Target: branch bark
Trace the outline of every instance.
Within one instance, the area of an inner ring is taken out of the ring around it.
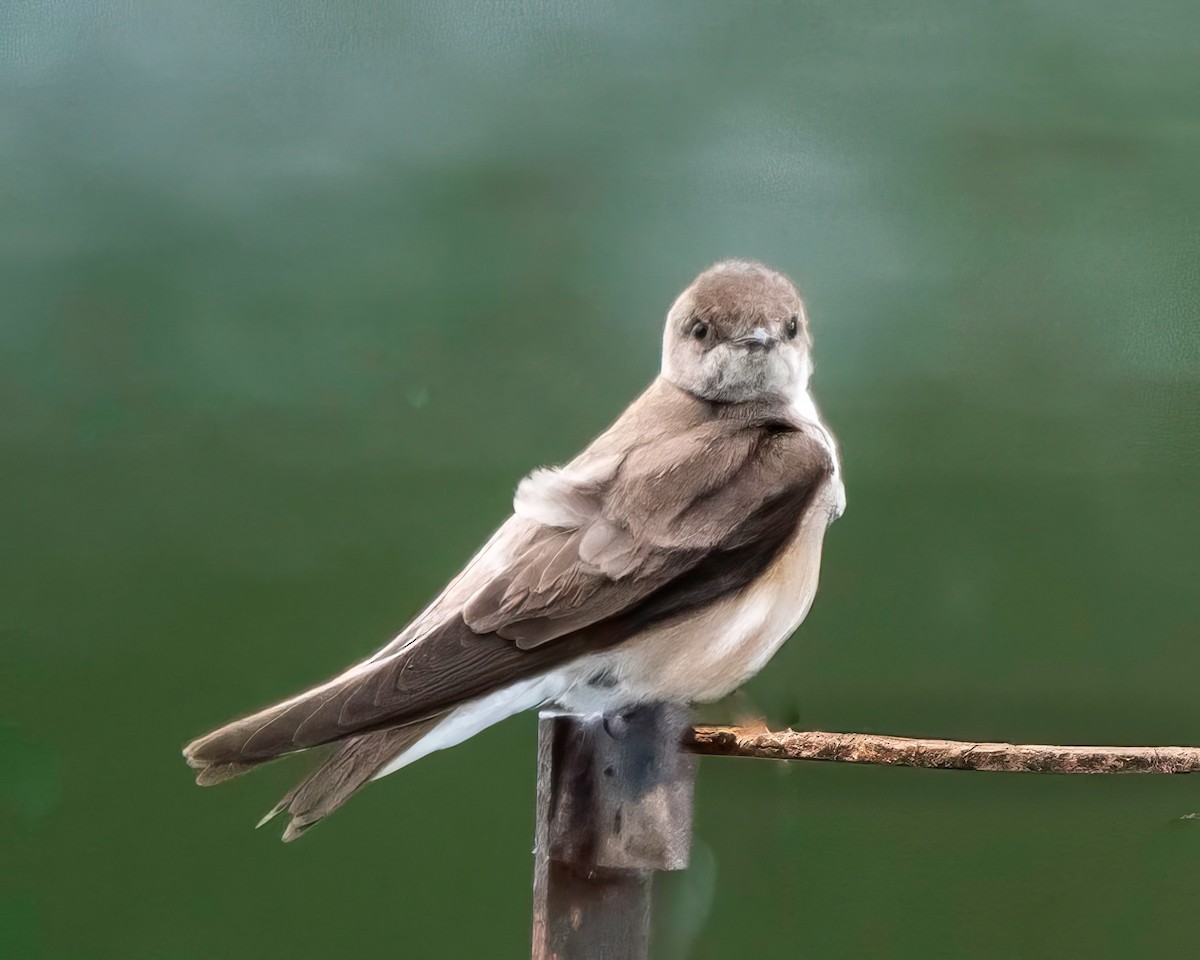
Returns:
[[[1188,773],[1200,770],[1200,747],[1163,746],[1155,747],[1034,745],[908,738],[870,734],[786,730],[782,731],[724,726],[702,726],[694,728],[685,740],[686,747],[696,754],[786,760],[809,760],[970,770],[1079,774],[1143,773],[1156,774]]]

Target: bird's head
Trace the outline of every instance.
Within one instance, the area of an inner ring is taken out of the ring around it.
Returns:
[[[809,353],[811,345],[804,306],[794,285],[786,276],[755,261],[728,260],[717,263],[700,274],[675,301],[667,316],[663,344],[662,376],[697,397],[716,402],[742,402],[792,398],[807,388],[812,367]]]

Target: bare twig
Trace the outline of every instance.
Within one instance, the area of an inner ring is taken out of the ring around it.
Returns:
[[[811,731],[772,731],[726,726],[703,726],[694,728],[687,743],[689,750],[702,755],[745,757],[787,760],[813,760],[971,770],[1081,774],[1138,773],[1165,774],[1187,773],[1200,770],[1200,747],[1129,747],[1030,745],[907,738],[872,734]]]

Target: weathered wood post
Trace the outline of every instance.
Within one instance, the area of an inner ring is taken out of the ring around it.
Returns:
[[[589,718],[543,713],[539,719],[537,815],[535,850],[533,960],[644,960],[649,957],[651,880],[655,870],[679,870],[687,866],[691,837],[695,758],[682,746],[690,728],[690,712],[678,705],[652,704],[623,714]]]

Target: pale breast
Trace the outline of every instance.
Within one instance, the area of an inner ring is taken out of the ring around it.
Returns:
[[[588,657],[578,663],[580,681],[563,700],[563,707],[581,711],[600,710],[616,700],[623,703],[656,700],[706,702],[726,696],[760,670],[809,613],[817,589],[822,546],[826,528],[841,510],[840,480],[834,475],[819,491],[797,530],[772,564],[750,586],[688,617],[657,626],[621,644],[617,651]],[[608,681],[604,687],[589,685],[586,678],[602,674]]]

